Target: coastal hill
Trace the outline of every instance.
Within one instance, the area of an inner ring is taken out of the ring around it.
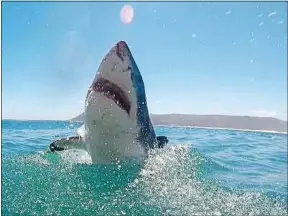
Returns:
[[[215,115],[203,115],[181,114],[151,114],[151,118],[154,125],[177,126],[205,127],[234,129],[249,130],[273,131],[280,132],[287,132],[287,121],[285,121],[270,117],[264,117],[242,116]],[[69,121],[73,121],[82,122],[84,118],[84,114],[82,113]]]

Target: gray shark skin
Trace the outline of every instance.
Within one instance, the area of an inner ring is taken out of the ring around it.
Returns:
[[[144,82],[138,67],[126,42],[120,41],[111,48],[102,61],[100,65],[93,81],[87,92],[85,104],[85,117],[84,124],[78,131],[78,136],[68,138],[54,141],[50,146],[51,152],[59,151],[71,148],[78,148],[86,150],[90,155],[93,163],[111,162],[116,158],[118,160],[124,158],[139,158],[146,155],[150,149],[159,148],[163,148],[168,142],[167,137],[163,136],[156,137],[155,131],[150,119],[147,103]]]

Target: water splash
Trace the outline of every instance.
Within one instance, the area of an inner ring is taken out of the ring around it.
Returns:
[[[234,190],[225,190],[219,186],[216,182],[206,181],[200,181],[199,176],[201,165],[203,163],[207,163],[207,160],[190,151],[189,145],[172,146],[157,154],[152,154],[145,165],[140,174],[141,177],[135,182],[134,187],[140,188],[147,198],[150,205],[156,205],[167,214],[172,215],[285,215],[288,209],[283,205],[268,198],[260,193],[246,192]]]
[[[144,164],[126,163],[120,163],[108,165],[92,165],[88,154],[81,151],[64,151],[60,154],[37,153],[24,156],[19,155],[4,158],[2,162],[3,166],[2,187],[2,204],[3,214],[42,215],[119,215],[240,215],[287,215],[287,206],[282,202],[269,198],[262,193],[256,192],[246,192],[240,189],[224,188],[214,180],[205,179],[206,173],[205,166],[222,166],[204,157],[196,151],[188,144],[177,144],[159,150],[151,150]]]

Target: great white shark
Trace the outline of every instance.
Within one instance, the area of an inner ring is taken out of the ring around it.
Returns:
[[[93,81],[87,92],[85,103],[84,123],[77,131],[77,136],[70,137],[57,140],[50,144],[50,151],[59,151],[71,148],[77,148],[86,150],[91,157],[92,163],[112,162],[126,158],[135,158],[144,157],[150,149],[161,148],[169,142],[166,136],[156,136],[153,126],[151,122],[147,105],[144,82],[141,74],[129,48],[125,41],[119,41],[116,45],[115,44],[105,56],[100,65]]]

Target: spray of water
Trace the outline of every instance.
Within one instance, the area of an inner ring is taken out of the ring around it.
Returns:
[[[44,153],[6,158],[3,160],[2,195],[3,201],[2,205],[3,213],[9,214],[44,215],[147,215],[247,215],[287,215],[287,206],[281,202],[275,201],[260,193],[242,191],[233,189],[229,190],[223,188],[215,182],[202,180],[204,166],[209,161],[191,149],[191,145],[179,144],[159,150],[154,150],[150,152],[144,164],[121,162],[109,165],[97,165],[91,164],[91,159],[87,153],[79,151],[64,151],[60,155]]]

